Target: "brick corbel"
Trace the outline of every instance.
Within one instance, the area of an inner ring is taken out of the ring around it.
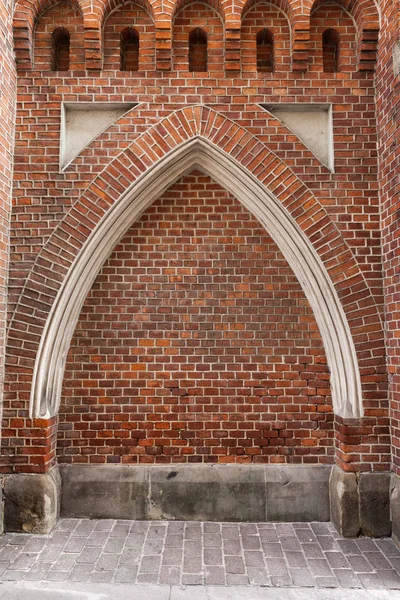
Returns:
[[[379,29],[375,23],[371,23],[364,26],[359,39],[358,50],[358,67],[360,71],[374,71],[377,60]]]
[[[241,22],[232,20],[227,22],[225,32],[225,68],[227,72],[234,74],[240,72],[241,66]]]
[[[85,61],[86,69],[91,71],[96,70],[100,70],[102,67],[102,38],[100,26],[98,19],[91,16],[84,19],[84,39]]]
[[[292,53],[292,71],[306,71],[308,68],[309,48],[310,34],[310,29],[309,22],[300,22],[295,24],[292,30],[292,38],[293,42]]]
[[[159,17],[156,21],[156,69],[162,71],[167,71],[171,70],[172,40],[172,33],[171,20],[169,15]]]
[[[17,70],[28,70],[32,69],[33,63],[33,49],[31,28],[29,24],[28,16],[24,13],[20,12],[16,12],[14,18],[13,26],[14,36],[14,45]]]

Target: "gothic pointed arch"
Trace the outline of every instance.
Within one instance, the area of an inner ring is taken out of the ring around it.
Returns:
[[[335,413],[342,417],[359,417],[362,413],[363,370],[368,370],[368,359],[364,352],[366,336],[372,335],[377,345],[383,336],[378,312],[370,291],[348,246],[322,206],[286,165],[245,129],[209,108],[197,106],[172,113],[139,137],[98,176],[61,222],[38,257],[29,277],[13,317],[9,338],[10,359],[31,378],[31,415],[49,417],[57,412],[66,356],[81,306],[92,281],[108,254],[129,226],[164,189],[193,167],[200,168],[233,194],[258,218],[278,244],[300,282],[312,307],[319,326],[332,375],[333,400]]]

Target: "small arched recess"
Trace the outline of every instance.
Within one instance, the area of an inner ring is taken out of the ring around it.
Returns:
[[[299,281],[312,308],[321,334],[331,374],[332,399],[335,414],[344,418],[361,417],[362,411],[361,382],[354,344],[345,314],[335,289],[323,264],[311,243],[282,204],[244,167],[203,137],[197,136],[177,147],[161,159],[126,190],[99,223],[87,240],[70,269],[60,289],[45,327],[36,359],[31,393],[31,417],[48,417],[58,414],[65,364],[71,340],[85,299],[101,267],[117,243],[129,228],[156,199],[184,174],[197,167],[230,192],[259,220],[279,247]]]

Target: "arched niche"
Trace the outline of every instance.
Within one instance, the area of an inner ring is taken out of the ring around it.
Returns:
[[[243,166],[203,137],[196,136],[169,153],[141,176],[134,185],[127,189],[105,214],[88,238],[68,272],[58,293],[46,323],[35,362],[31,398],[31,416],[49,417],[56,414],[59,407],[65,362],[73,333],[84,301],[100,268],[117,243],[132,224],[137,220],[150,204],[181,176],[194,168],[200,169],[233,194],[263,225],[279,247],[300,283],[313,310],[322,338],[331,374],[332,399],[335,413],[342,417],[359,417],[363,414],[360,376],[355,349],[348,323],[338,295],[326,270],[312,244],[277,198]]]

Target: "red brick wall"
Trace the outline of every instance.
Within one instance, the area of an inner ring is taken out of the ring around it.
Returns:
[[[7,298],[7,285],[9,261],[9,230],[10,224],[13,157],[16,93],[16,75],[14,63],[12,28],[12,0],[5,0],[0,3],[0,413],[1,415],[4,378],[5,335]]]
[[[158,200],[129,231],[105,264],[84,305],[68,358],[59,428],[58,454],[60,462],[255,462],[330,463],[333,459],[333,419],[327,366],[321,339],[311,310],[298,282],[279,250],[260,225],[238,202],[208,177],[194,173],[183,178]]]
[[[381,2],[382,16],[382,34],[377,75],[377,97],[379,136],[379,177],[382,211],[382,243],[385,278],[384,284],[386,329],[387,356],[389,376],[389,396],[391,403],[392,446],[394,469],[400,475],[400,294],[400,239],[399,235],[400,221],[400,182],[399,177],[400,155],[400,76],[395,77],[393,69],[393,50],[396,43],[400,41],[400,7],[398,1],[385,0]]]
[[[26,336],[32,314],[45,313],[46,292],[53,283],[38,277],[28,298],[22,295],[26,281],[34,265],[45,265],[38,256],[55,228],[98,174],[140,134],[163,117],[184,106],[199,103],[209,105],[245,128],[278,156],[313,194],[352,252],[363,279],[370,288],[379,310],[383,312],[379,209],[377,174],[377,140],[374,74],[354,70],[353,55],[348,54],[348,67],[339,75],[322,73],[322,52],[316,48],[313,30],[309,51],[309,70],[305,72],[292,71],[289,66],[287,23],[276,9],[252,8],[261,25],[264,9],[269,16],[267,25],[276,29],[275,73],[256,74],[249,49],[252,24],[248,15],[243,19],[242,70],[234,76],[224,70],[223,23],[215,9],[196,2],[177,11],[173,26],[172,71],[151,71],[149,50],[147,71],[128,74],[119,72],[115,27],[131,13],[132,5],[112,13],[105,22],[104,69],[83,71],[78,46],[69,72],[55,73],[48,71],[51,59],[50,32],[55,25],[70,29],[78,40],[83,22],[78,11],[68,6],[50,8],[38,21],[36,39],[41,48],[32,71],[21,71],[19,76],[14,188],[15,206],[13,214],[9,309],[12,324],[9,345],[1,466],[2,471],[45,469],[55,461],[55,421],[39,420],[32,424],[28,417],[29,400],[37,330]],[[339,461],[349,469],[383,469],[388,467],[388,428],[385,355],[380,324],[368,313],[355,326],[353,333],[357,342],[365,343],[365,351],[360,356],[366,415],[363,423],[340,424],[337,434],[340,451]],[[59,172],[59,138],[61,101],[137,102],[138,106],[97,138],[72,163],[64,173]],[[335,174],[330,173],[288,129],[261,108],[258,104],[280,102],[332,103],[335,141]],[[192,25],[203,27],[209,35],[209,73],[188,73],[187,37]],[[355,42],[348,17],[331,6],[319,9],[312,21],[322,31],[326,26],[346,29],[346,47],[353,49]],[[355,273],[353,286],[337,287],[343,301],[354,294],[356,312],[367,305]],[[151,33],[150,18],[137,8],[137,20]],[[322,243],[315,231],[314,244]],[[22,297],[16,314],[13,310]],[[332,261],[337,259],[333,248]],[[61,276],[55,271],[54,280]]]

